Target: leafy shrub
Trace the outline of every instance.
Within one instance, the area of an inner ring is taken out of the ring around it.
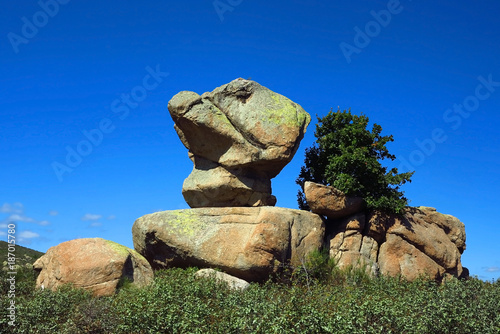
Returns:
[[[194,276],[196,268],[162,270],[155,273],[154,283],[143,289],[124,286],[115,296],[96,298],[81,290],[65,287],[55,292],[47,291],[25,291],[16,297],[18,319],[16,328],[9,327],[5,321],[5,311],[8,300],[4,295],[0,296],[0,333],[231,333],[407,333],[411,334],[444,333],[462,334],[469,333],[500,333],[500,282],[484,282],[475,278],[468,280],[453,280],[441,285],[423,278],[413,282],[387,277],[369,278],[363,270],[350,269],[342,271],[332,265],[323,252],[317,252],[304,262],[301,272],[289,274],[287,285],[271,281],[261,284],[254,283],[245,291],[233,291],[212,278],[198,278]]]
[[[319,118],[315,133],[316,143],[310,148],[306,149],[305,162],[296,181],[303,188],[305,181],[311,181],[322,184],[333,186],[348,195],[363,197],[366,201],[369,209],[376,209],[388,212],[401,213],[408,202],[400,188],[404,184],[411,181],[412,172],[398,174],[397,168],[388,169],[379,162],[385,159],[395,160],[395,156],[389,153],[386,144],[393,141],[393,136],[381,136],[382,128],[379,124],[374,124],[370,132],[367,128],[369,120],[365,115],[358,116],[351,114],[351,111],[341,111],[336,112],[330,111],[325,117]],[[299,189],[298,200],[300,209],[308,209],[303,192]]]

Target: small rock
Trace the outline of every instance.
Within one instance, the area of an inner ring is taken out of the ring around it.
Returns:
[[[207,268],[205,269],[201,269],[194,274],[198,277],[213,277],[217,280],[226,283],[231,290],[244,290],[248,288],[250,284],[244,280],[238,278],[222,272],[213,269]]]

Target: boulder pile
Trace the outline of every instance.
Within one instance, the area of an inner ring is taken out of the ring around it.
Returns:
[[[404,215],[392,215],[374,211],[365,211],[362,199],[347,197],[335,188],[306,181],[304,187],[306,199],[312,211],[326,217],[327,232],[325,242],[330,254],[340,268],[353,267],[365,267],[373,274],[380,274],[403,277],[408,280],[414,280],[421,275],[439,281],[451,276],[456,277],[468,277],[468,270],[461,265],[461,255],[465,249],[465,225],[455,217],[439,213],[434,208],[424,207],[408,208]]]
[[[182,195],[193,209],[158,212],[138,218],[132,228],[134,247],[156,268],[197,266],[201,267],[218,268],[232,275],[251,281],[263,281],[281,268],[283,263],[299,264],[309,253],[322,247],[325,231],[323,219],[319,215],[304,211],[274,207],[276,200],[271,191],[271,181],[293,157],[310,121],[310,116],[301,106],[253,81],[240,78],[200,96],[196,93],[184,91],[177,94],[167,104],[180,139],[188,150],[188,154],[194,164],[193,170],[183,184]]]
[[[188,150],[190,159],[194,162],[193,171],[185,181],[182,190],[183,195],[190,208],[203,207],[274,206],[277,200],[271,193],[271,181],[293,157],[310,121],[310,116],[301,106],[253,81],[239,78],[210,92],[199,95],[195,92],[183,91],[175,95],[167,105],[175,125],[175,129],[180,139]]]
[[[100,238],[71,240],[52,248],[33,265],[39,272],[37,288],[55,289],[66,282],[87,289],[99,296],[114,294],[126,280],[137,286],[145,286],[153,281],[153,269],[196,266],[204,269],[196,275],[202,277],[211,276],[227,283],[230,288],[245,289],[247,285],[244,281],[264,281],[287,265],[300,266],[310,253],[326,247],[339,268],[361,268],[373,275],[400,276],[409,280],[422,276],[441,281],[450,277],[468,277],[468,270],[461,265],[461,255],[465,249],[465,225],[453,216],[441,214],[429,207],[408,208],[404,215],[391,215],[366,209],[364,198],[349,197],[333,187],[307,182],[303,185],[306,200],[312,212],[275,207],[276,199],[272,194],[271,181],[293,157],[310,121],[310,116],[301,106],[253,81],[240,78],[202,95],[186,91],[177,94],[167,103],[176,131],[194,165],[192,172],[183,183],[182,194],[191,209],[157,212],[138,218],[132,228],[134,250]],[[222,270],[226,273],[214,272],[209,268]]]

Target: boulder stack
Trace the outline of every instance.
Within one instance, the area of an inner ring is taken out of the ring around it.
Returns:
[[[240,78],[199,96],[196,92],[183,91],[175,95],[167,105],[175,125],[175,129],[181,140],[189,152],[189,156],[194,164],[194,169],[184,183],[182,193],[190,207],[265,206],[274,206],[277,200],[271,193],[271,181],[293,157],[310,121],[310,116],[301,106],[253,81]]]
[[[310,117],[301,106],[253,81],[240,78],[200,96],[196,93],[185,91],[179,93],[170,100],[168,107],[180,139],[187,149],[194,164],[193,171],[185,181],[182,190],[185,200],[193,209],[158,212],[136,219],[132,229],[134,246],[155,268],[196,266],[206,268],[217,268],[237,277],[251,281],[264,281],[286,264],[299,265],[309,253],[322,247],[325,233],[324,222],[319,215],[304,211],[274,207],[276,200],[271,191],[271,181],[293,157],[310,121]]]

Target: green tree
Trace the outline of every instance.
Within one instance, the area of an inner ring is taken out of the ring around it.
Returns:
[[[315,134],[316,143],[305,151],[305,166],[302,167],[296,183],[301,186],[298,196],[299,208],[308,210],[303,191],[305,180],[332,186],[351,196],[361,196],[366,200],[368,208],[381,210],[386,212],[401,213],[408,202],[400,188],[404,184],[411,181],[410,179],[414,172],[398,173],[397,168],[388,169],[382,165],[380,161],[386,159],[394,160],[396,156],[389,154],[386,144],[393,141],[393,136],[381,136],[382,128],[379,124],[374,124],[370,132],[367,128],[370,119],[364,115],[359,116],[351,114],[351,110],[333,112],[333,109],[323,118],[318,117]]]

